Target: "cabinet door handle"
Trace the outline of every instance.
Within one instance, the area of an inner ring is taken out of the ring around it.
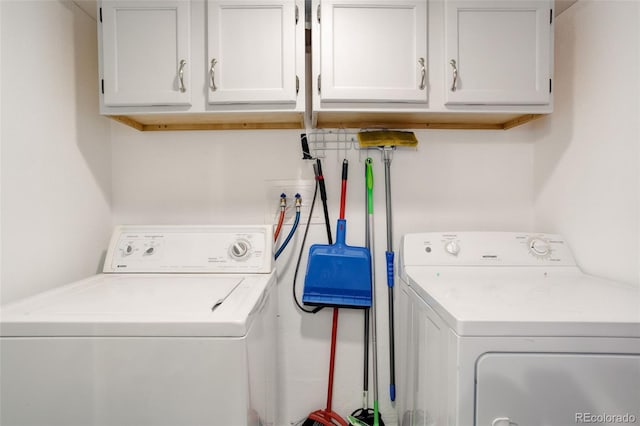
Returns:
[[[457,91],[456,90],[457,81],[458,77],[458,72],[457,65],[456,61],[452,59],[450,62],[451,67],[452,65],[453,71],[453,80],[452,85],[450,90],[453,92]]]
[[[211,86],[210,87],[212,91],[216,91],[217,87],[215,83],[215,67],[217,63],[217,61],[215,58],[211,60],[210,71]]]
[[[179,68],[178,73],[180,86],[179,91],[183,93],[186,92],[186,88],[184,82],[184,68],[186,65],[186,60],[181,60],[179,64]]]
[[[513,422],[507,417],[498,417],[500,418],[495,418],[492,422],[492,426],[518,426],[518,423]]]
[[[419,86],[419,90],[424,90],[426,86],[426,69],[425,60],[424,58],[420,58],[419,57],[418,62],[421,68],[421,82]]]

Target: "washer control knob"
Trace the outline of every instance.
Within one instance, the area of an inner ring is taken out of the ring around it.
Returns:
[[[454,256],[458,255],[460,251],[460,246],[457,241],[451,240],[452,241],[448,241],[445,245],[445,251],[450,254]]]
[[[541,238],[532,238],[529,242],[529,249],[532,254],[537,257],[543,258],[549,255],[551,251],[549,243],[545,240]]]
[[[249,252],[250,252],[251,246],[249,242],[245,240],[240,239],[235,241],[230,247],[229,252],[232,258],[238,260],[243,259],[248,256]]]
[[[151,246],[144,251],[144,255],[151,255],[155,253],[155,247]]]

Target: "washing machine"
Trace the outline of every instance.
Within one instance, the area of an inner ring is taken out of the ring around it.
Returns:
[[[0,318],[0,424],[7,426],[27,425],[50,426],[129,425],[133,426],[190,425],[261,426],[274,424],[276,401],[276,275],[274,270],[272,226],[122,226],[115,229],[107,253],[102,273],[2,307]]]
[[[400,425],[475,426],[563,426],[579,424],[619,425],[640,423],[640,292],[637,286],[600,279],[583,273],[577,265],[565,240],[558,235],[499,232],[410,233],[403,237],[400,258],[400,277],[401,329],[399,362],[401,369],[399,420]]]

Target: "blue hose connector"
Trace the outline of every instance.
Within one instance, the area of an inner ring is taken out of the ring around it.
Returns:
[[[391,401],[395,401],[396,397],[395,385],[390,385],[390,397]]]

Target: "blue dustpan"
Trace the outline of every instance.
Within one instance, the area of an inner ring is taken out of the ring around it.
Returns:
[[[362,247],[347,246],[345,242],[346,230],[346,219],[339,219],[337,223],[336,243],[331,245],[314,244],[310,248],[302,301],[305,305],[356,308],[366,308],[371,306],[372,295],[371,276],[371,255],[369,249]]]

